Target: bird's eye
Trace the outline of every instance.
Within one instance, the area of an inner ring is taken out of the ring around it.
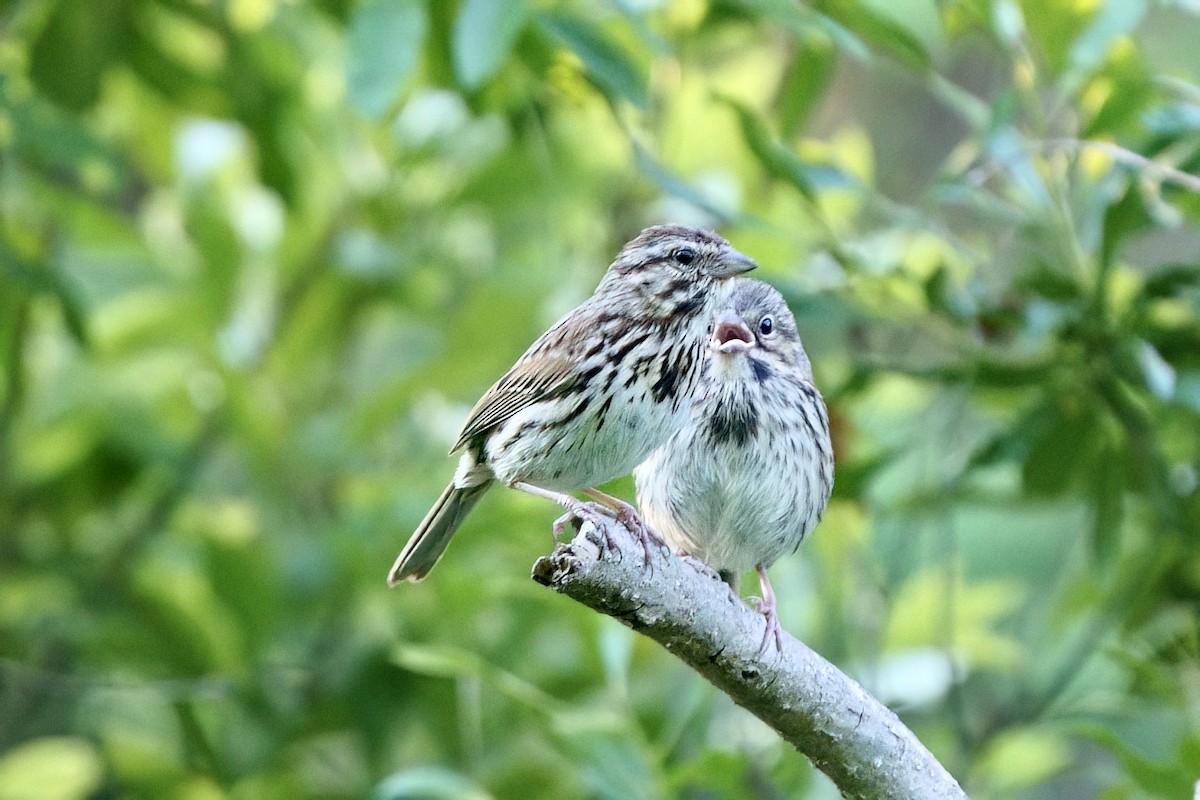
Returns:
[[[762,317],[759,323],[759,331],[762,336],[769,336],[774,330],[774,323],[773,318],[769,315]]]
[[[675,261],[682,265],[690,265],[695,259],[696,255],[693,249],[686,247],[682,247],[675,250],[672,255]]]

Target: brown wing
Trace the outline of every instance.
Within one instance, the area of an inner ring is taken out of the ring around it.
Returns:
[[[457,451],[473,438],[502,423],[532,403],[567,391],[579,378],[577,362],[566,353],[552,355],[543,352],[520,361],[482,396],[470,413],[451,452]]]

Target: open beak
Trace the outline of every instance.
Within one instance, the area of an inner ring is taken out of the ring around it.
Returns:
[[[711,268],[710,273],[715,278],[722,279],[745,273],[758,267],[757,262],[731,247],[724,247],[719,262]]]
[[[732,355],[745,352],[755,345],[754,339],[750,330],[736,313],[730,310],[724,310],[718,314],[711,342],[711,346],[719,353]]]

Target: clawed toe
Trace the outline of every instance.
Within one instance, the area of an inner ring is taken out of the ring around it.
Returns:
[[[636,536],[642,545],[645,565],[652,570],[653,566],[653,557],[655,549],[661,546],[661,543],[644,521],[635,512],[625,513],[623,509],[618,515],[618,520]]]
[[[783,632],[774,606],[767,607],[765,603],[758,603],[758,611],[763,615],[765,622],[765,630],[757,652],[758,657],[764,657],[769,649],[770,641],[774,640],[776,652],[782,652],[782,638]]]
[[[573,511],[568,511],[554,521],[552,528],[553,543],[557,544],[564,538],[564,534],[567,530],[568,526],[573,527],[578,531],[578,526],[576,523],[579,519],[578,515]]]
[[[770,641],[774,639],[777,652],[782,652],[782,638],[783,632],[778,618],[777,611],[776,599],[764,566],[760,564],[755,566],[760,580],[760,585],[763,595],[763,599],[752,598],[755,608],[765,617],[765,629],[758,651],[758,657],[764,656],[768,650]]]
[[[608,532],[608,524],[611,518],[606,515],[603,508],[592,504],[581,503],[578,509],[570,514],[581,520],[590,522],[596,531],[603,539],[608,550],[619,552],[619,548]]]
[[[641,518],[636,508],[628,503],[598,490],[589,487],[582,490],[587,495],[614,513],[615,518],[636,536],[642,545],[645,565],[653,571],[653,557],[655,549],[661,547],[662,543],[649,527]]]

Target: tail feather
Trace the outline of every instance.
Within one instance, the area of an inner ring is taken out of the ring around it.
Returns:
[[[418,581],[424,578],[440,559],[453,535],[468,513],[491,484],[490,480],[475,486],[460,489],[451,483],[443,492],[412,535],[393,565],[388,577],[388,585],[393,586],[404,580]]]

